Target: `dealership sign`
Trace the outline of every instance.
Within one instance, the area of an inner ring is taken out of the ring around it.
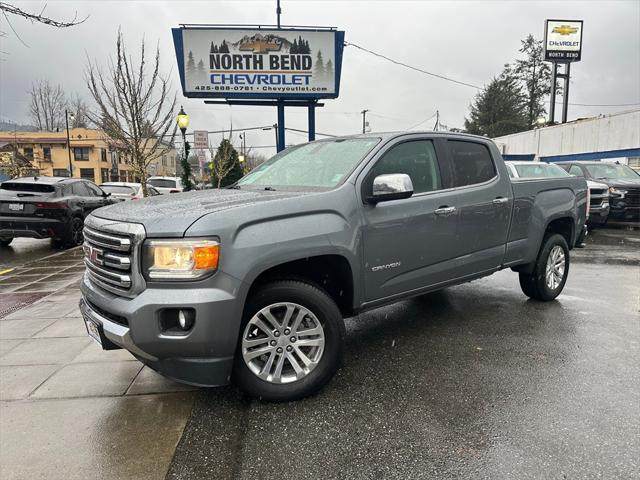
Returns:
[[[185,28],[173,28],[173,36],[183,93],[186,97],[205,98],[267,98],[300,99],[334,98],[338,97],[342,57],[344,32],[334,30],[290,29],[246,29],[201,27]]]
[[[545,61],[562,63],[580,61],[581,57],[582,41],[583,21],[579,20],[546,20],[545,37]]]

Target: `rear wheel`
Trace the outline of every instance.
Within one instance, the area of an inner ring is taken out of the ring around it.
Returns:
[[[262,287],[248,300],[234,364],[234,382],[248,395],[270,401],[287,401],[299,399],[312,394],[319,390],[333,377],[339,366],[342,354],[344,333],[344,323],[338,307],[328,294],[314,285],[303,281],[276,281]]]
[[[12,243],[13,239],[13,237],[0,237],[0,247],[7,247]]]
[[[547,234],[544,239],[542,247],[540,251],[532,274],[522,273],[519,274],[520,285],[523,292],[532,299],[543,301],[550,301],[554,299],[562,292],[568,276],[570,262],[569,249],[565,238],[559,234]]]
[[[73,247],[81,245],[84,242],[83,231],[84,226],[82,217],[73,217],[68,228],[66,235],[63,237],[62,242],[66,247]]]

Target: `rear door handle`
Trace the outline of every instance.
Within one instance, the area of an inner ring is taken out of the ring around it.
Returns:
[[[505,197],[498,197],[494,199],[493,198],[492,203],[496,205],[500,205],[508,203],[509,199]]]
[[[436,215],[445,216],[450,215],[456,212],[456,207],[452,206],[444,206],[435,210],[434,212]]]

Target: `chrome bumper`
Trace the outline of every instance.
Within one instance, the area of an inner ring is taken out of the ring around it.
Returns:
[[[84,298],[80,298],[79,307],[82,315],[101,325],[105,336],[109,340],[115,344],[127,350],[135,355],[151,361],[157,361],[157,358],[145,352],[136,346],[131,337],[129,328],[114,322],[97,312],[86,302]]]

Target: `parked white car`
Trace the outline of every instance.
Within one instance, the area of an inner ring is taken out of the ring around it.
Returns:
[[[157,176],[153,176],[148,178],[148,183],[157,189],[160,194],[174,193],[178,193],[183,191],[183,187],[182,182],[180,177]]]
[[[144,197],[141,183],[129,182],[107,182],[100,185],[100,186],[105,193],[111,194],[111,197],[119,201],[136,200]],[[153,196],[160,195],[160,192],[154,187],[147,184],[147,188],[149,196]]]

